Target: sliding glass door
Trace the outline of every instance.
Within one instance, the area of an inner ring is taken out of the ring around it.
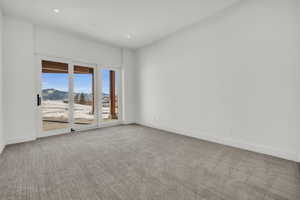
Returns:
[[[119,77],[120,73],[117,69],[103,68],[81,63],[67,62],[62,62],[58,60],[39,59],[39,63],[41,70],[39,74],[40,79],[38,98],[37,102],[41,124],[40,129],[40,137],[46,136],[99,127],[120,122],[120,112]]]
[[[96,115],[95,98],[95,70],[93,67],[89,67],[77,65],[75,65],[73,72],[73,89],[74,93],[73,94],[74,109],[73,115],[74,113],[74,124],[77,128],[82,128],[89,127],[97,125]]]
[[[69,111],[69,73],[68,64],[66,63],[48,61],[42,60],[42,66],[41,83],[42,87],[41,96],[40,98],[41,102],[42,128],[44,132],[60,130],[63,132],[68,130],[70,128]]]
[[[119,102],[118,87],[119,83],[118,79],[119,79],[118,75],[119,75],[118,71],[113,69],[102,68],[100,71],[100,76],[102,81],[101,88],[101,92],[102,96],[100,104],[101,108],[101,119],[103,123],[108,122],[118,121],[119,119]]]

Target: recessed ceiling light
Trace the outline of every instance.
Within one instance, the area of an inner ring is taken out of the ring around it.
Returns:
[[[129,34],[125,37],[127,37],[127,39],[131,39],[133,37]]]
[[[53,9],[53,12],[58,13],[61,11],[58,9]]]

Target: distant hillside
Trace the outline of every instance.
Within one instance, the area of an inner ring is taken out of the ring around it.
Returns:
[[[43,89],[42,92],[43,100],[67,100],[68,98],[68,92],[58,90],[54,89]],[[83,93],[86,101],[88,101],[92,100],[92,94],[88,93]],[[75,93],[75,98],[79,96],[82,93]],[[107,97],[109,95],[107,94],[103,94],[103,97]]]
[[[43,100],[63,100],[68,99],[68,92],[58,90],[54,89],[43,89],[42,92]]]

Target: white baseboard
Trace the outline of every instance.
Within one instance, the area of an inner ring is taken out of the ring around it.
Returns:
[[[21,143],[26,142],[33,141],[37,139],[37,137],[31,136],[32,137],[22,137],[10,139],[7,139],[6,145]],[[124,124],[124,121],[114,121],[110,122],[102,123],[100,127],[94,127],[88,130],[91,130],[101,128],[107,127],[114,126],[122,124]],[[65,133],[48,133],[50,134],[45,133],[44,135],[38,136],[38,138],[40,138],[52,136],[59,135],[68,134],[67,132]],[[126,124],[130,124],[135,122],[126,122]],[[80,131],[86,131],[84,130],[77,130]]]
[[[222,144],[238,148],[256,152],[273,156],[297,162],[300,162],[300,157],[297,153],[291,152],[285,152],[277,150],[275,150],[269,147],[253,144],[246,143],[241,141],[237,141],[232,139],[216,136],[205,133],[198,134],[196,135],[192,133],[189,133],[185,131],[172,128],[166,127],[157,126],[150,123],[142,122],[124,122],[123,120],[122,124],[132,124],[136,123],[141,125],[150,127],[174,133],[191,137],[208,141]],[[24,138],[20,138],[8,139],[6,144],[13,144],[32,141],[37,139],[35,138],[37,137],[28,137]],[[0,144],[0,155],[3,150],[5,146],[6,145]],[[107,125],[108,126],[113,124],[111,124]]]
[[[137,122],[137,124],[166,131],[175,133],[181,135],[183,135],[191,137],[208,141],[221,144],[230,146],[255,152],[273,156],[297,162],[300,162],[300,155],[296,155],[298,154],[294,152],[285,152],[277,150],[274,149],[269,147],[253,144],[246,143],[244,142],[222,137],[211,135],[206,134],[208,133],[203,133],[195,135],[195,134],[167,127],[156,126],[150,123],[142,122]]]
[[[32,141],[36,140],[36,137],[23,137],[25,138],[20,137],[20,138],[7,139],[6,143],[7,145],[11,144],[15,144],[20,143]]]
[[[131,121],[123,121],[122,124],[125,125],[135,124],[137,122]]]
[[[5,145],[1,143],[0,146],[0,153],[1,155],[5,147]]]

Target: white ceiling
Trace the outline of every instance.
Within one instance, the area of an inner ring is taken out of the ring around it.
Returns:
[[[36,24],[59,27],[74,32],[99,40],[126,47],[137,48],[153,42],[162,38],[185,27],[195,23],[237,2],[239,0],[0,0],[1,7],[6,15],[24,18],[31,21]],[[52,11],[56,8],[60,10],[59,14]],[[126,38],[128,34],[132,35],[131,39]]]

